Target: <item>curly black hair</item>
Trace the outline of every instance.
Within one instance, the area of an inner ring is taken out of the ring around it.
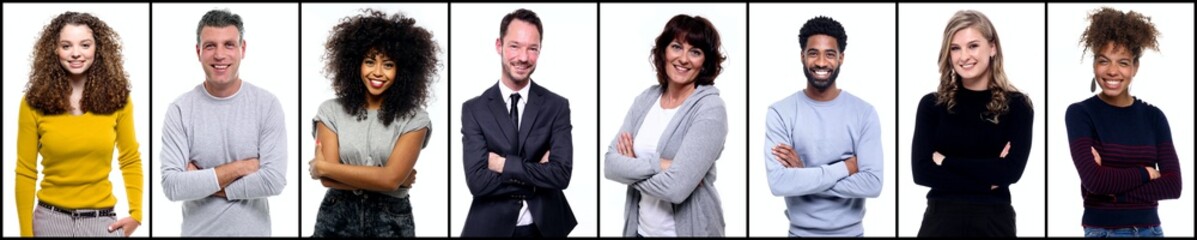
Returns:
[[[339,24],[334,27],[328,40],[325,44],[326,52],[324,57],[326,61],[325,72],[332,80],[337,99],[348,114],[357,116],[359,121],[366,118],[366,101],[367,89],[361,78],[360,70],[363,59],[379,53],[395,60],[397,70],[394,84],[383,92],[380,119],[387,126],[397,118],[413,116],[419,108],[425,107],[430,96],[429,89],[434,78],[438,64],[437,54],[439,49],[430,32],[423,28],[415,26],[415,20],[398,13],[389,15],[373,9],[364,9],[360,15],[343,18]]]
[[[1149,17],[1135,11],[1123,12],[1107,7],[1103,7],[1092,12],[1088,17],[1090,24],[1083,33],[1080,40],[1087,50],[1097,53],[1100,49],[1108,44],[1125,47],[1132,52],[1134,64],[1138,63],[1144,48],[1158,51],[1158,39],[1159,33]]]
[[[843,26],[837,21],[831,18],[824,16],[818,16],[807,21],[800,29],[799,38],[801,48],[806,49],[808,39],[812,36],[821,34],[830,36],[835,38],[840,52],[844,52],[846,50],[847,40],[846,32]]]

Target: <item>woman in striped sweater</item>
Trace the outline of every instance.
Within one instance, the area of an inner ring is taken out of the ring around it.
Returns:
[[[1181,188],[1180,168],[1167,119],[1160,109],[1130,95],[1127,89],[1138,69],[1143,49],[1153,49],[1158,51],[1157,32],[1149,17],[1133,11],[1123,12],[1108,8],[1102,8],[1089,15],[1090,24],[1080,39],[1087,51],[1092,51],[1094,76],[1091,85],[1091,92],[1099,85],[1102,90],[1095,96],[1071,105],[1067,110],[1065,118],[1073,161],[1081,179],[1085,211],[1082,221],[1086,237],[1159,237],[1163,235],[1157,210],[1158,200],[1179,198]]]

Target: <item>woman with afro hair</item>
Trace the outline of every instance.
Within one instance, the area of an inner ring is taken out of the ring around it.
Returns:
[[[337,97],[323,102],[312,121],[316,140],[316,158],[310,161],[310,176],[329,188],[319,209],[313,237],[369,236],[374,237],[415,237],[415,232],[408,192],[415,180],[415,164],[421,150],[429,142],[431,123],[425,108],[438,62],[436,58],[439,49],[430,32],[415,25],[416,21],[401,14],[388,15],[368,8],[362,14],[345,18],[334,27],[325,46],[325,72],[332,80],[332,85]]]
[[[123,68],[121,42],[118,34],[103,21],[88,13],[66,12],[54,18],[43,30],[34,47],[30,77],[18,114],[17,150],[15,196],[21,236],[112,237],[130,235],[140,225],[142,214],[143,169],[133,124],[133,113],[128,76]],[[129,216],[117,220],[114,208],[118,200],[112,193],[112,184],[109,179],[115,147],[119,153],[118,161],[122,174],[129,205]],[[38,190],[38,155],[44,177]]]
[[[1157,209],[1159,200],[1179,198],[1181,191],[1181,176],[1178,156],[1172,140],[1169,123],[1161,110],[1129,94],[1129,87],[1140,66],[1140,59],[1145,49],[1159,50],[1157,38],[1160,34],[1148,17],[1135,11],[1124,12],[1104,7],[1094,11],[1088,16],[1089,26],[1082,34],[1080,42],[1088,52],[1093,54],[1093,76],[1090,83],[1091,92],[1100,86],[1100,91],[1094,96],[1071,105],[1066,109],[1065,120],[1072,160],[1080,177],[1084,211],[1081,223],[1086,237],[1163,237],[1161,223]]]

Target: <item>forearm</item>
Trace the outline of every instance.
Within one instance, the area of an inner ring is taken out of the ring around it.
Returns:
[[[252,168],[245,165],[248,164],[245,160],[235,160],[215,167],[214,170],[220,188],[225,188],[234,181],[253,172]]]
[[[832,196],[844,198],[874,198],[879,196],[882,189],[882,174],[880,169],[863,169],[857,173],[842,179],[834,184],[831,188],[826,191],[818,193],[821,195]]]
[[[373,191],[384,192],[394,191],[398,189],[400,185],[410,172],[400,175],[394,174],[388,171],[385,167],[363,166],[341,164],[326,164],[324,170],[323,177],[329,179],[334,180],[349,187]]]
[[[766,163],[767,176],[771,192],[775,196],[793,197],[807,195],[825,191],[831,188],[839,180],[849,175],[847,169],[842,161],[827,165],[815,166],[807,168],[786,168],[782,166],[767,152]]]
[[[647,179],[660,172],[660,162],[659,155],[655,154],[642,154],[636,158],[629,157],[618,153],[613,142],[605,156],[604,161],[604,177],[622,184],[629,185]]]
[[[358,190],[361,188],[356,188],[356,187],[345,184],[332,179],[326,178],[320,178],[320,181],[323,186],[329,188],[341,190]]]
[[[221,190],[213,169],[206,169],[194,171],[186,171],[182,168],[174,167],[170,167],[164,162],[162,182],[163,191],[169,200],[174,201],[187,201],[201,199],[209,196]]]
[[[129,206],[129,211],[130,217],[139,222],[142,222],[143,211],[142,198],[144,180],[141,161],[137,160],[138,161],[131,161],[126,163],[122,163],[121,168]]]
[[[34,208],[34,200],[36,188],[36,173],[32,176],[25,175],[18,171],[14,188],[15,194],[15,201],[17,214],[20,227],[20,235],[23,237],[32,237],[33,231],[32,219]]]

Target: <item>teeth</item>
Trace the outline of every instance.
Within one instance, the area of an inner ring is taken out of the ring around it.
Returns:
[[[225,69],[229,67],[229,65],[213,65],[214,68],[219,69]]]
[[[371,80],[371,85],[376,88],[383,86],[384,82],[379,80]]]

